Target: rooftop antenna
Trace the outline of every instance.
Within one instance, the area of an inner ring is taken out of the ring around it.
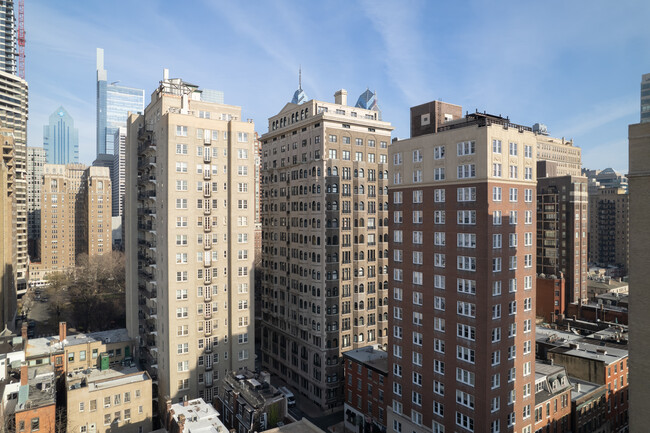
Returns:
[[[299,89],[302,90],[301,83],[301,64],[299,67]]]

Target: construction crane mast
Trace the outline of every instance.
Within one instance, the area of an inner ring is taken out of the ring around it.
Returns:
[[[17,31],[18,59],[17,63],[18,69],[18,74],[23,80],[25,77],[25,39],[24,16],[24,0],[18,0],[18,8]]]

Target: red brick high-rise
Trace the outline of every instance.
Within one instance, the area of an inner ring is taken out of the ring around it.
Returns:
[[[460,119],[452,115],[433,132],[393,143],[389,150],[389,259],[389,343],[388,348],[389,388],[392,396],[387,399],[387,423],[389,432],[532,432],[535,399],[534,324],[536,201],[536,137],[531,128],[514,124],[506,118],[475,113]]]

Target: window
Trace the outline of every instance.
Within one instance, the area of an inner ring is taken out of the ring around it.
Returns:
[[[458,337],[472,341],[475,341],[475,327],[470,325],[462,324],[458,323],[460,324],[457,324],[457,335]]]
[[[473,271],[471,272],[476,271],[476,259],[475,257],[465,256],[457,256],[457,269],[460,270]]]
[[[186,126],[182,126],[178,125],[176,128],[176,135],[179,136],[187,136],[188,134],[188,127]]]
[[[518,198],[518,189],[516,188],[510,188],[509,191],[509,201],[512,202],[517,202]]]
[[[493,176],[496,177],[501,177],[502,175],[502,168],[501,164],[497,163],[493,163]]]
[[[518,220],[518,211],[514,210],[511,210],[509,213],[509,221],[510,225],[516,225]]]
[[[186,162],[176,162],[175,168],[176,166],[176,172],[181,173],[187,173],[188,168],[187,168],[188,166]]]
[[[517,156],[518,152],[517,153],[518,147],[517,143],[511,142],[509,144],[509,155],[513,156]]]
[[[443,297],[435,296],[434,299],[434,309],[442,311],[446,310],[445,309],[445,298]]]
[[[517,179],[518,177],[518,166],[514,165],[510,165],[509,168],[509,177],[512,179]]]
[[[494,343],[501,341],[501,328],[497,327],[498,328],[493,328],[491,332],[491,342]]]
[[[493,211],[493,225],[501,225],[502,223],[502,212],[500,211]]]
[[[393,203],[396,204],[401,204],[402,202],[402,198],[403,196],[402,191],[397,191],[393,193]]]
[[[476,308],[474,303],[472,303],[461,301],[457,301],[457,314],[461,316],[471,317],[475,317],[476,312]]]
[[[457,223],[460,225],[475,225],[476,223],[476,211],[474,210],[461,210],[457,211]]]
[[[434,224],[445,224],[445,211],[444,211],[436,210],[438,211],[434,211]]]
[[[423,191],[421,190],[414,190],[413,193],[413,203],[422,203],[423,201]]]
[[[524,201],[529,203],[533,201],[533,190],[531,189],[525,189],[525,192]]]
[[[446,258],[445,254],[439,253],[434,253],[434,266],[437,267],[444,268],[446,265]]]
[[[476,188],[474,187],[460,187],[462,188],[457,188],[457,201],[460,202],[466,202],[475,201],[476,199]]]
[[[532,146],[528,145],[524,145],[524,154],[525,158],[532,158]]]
[[[460,390],[456,390],[456,402],[464,406],[474,409],[474,396],[466,392]]]
[[[465,164],[457,166],[457,178],[459,179],[468,178],[472,178],[476,176],[476,173],[475,164]]]
[[[434,232],[434,245],[439,246],[445,246],[445,232]]]
[[[472,372],[466,370],[459,367],[457,367],[456,370],[456,380],[461,383],[474,387],[475,381],[475,374]]]
[[[499,257],[497,257],[492,259],[492,268],[493,272],[500,272],[502,267],[502,259]]]
[[[415,244],[422,244],[423,240],[423,232],[421,231],[413,231],[412,236],[412,243]]]
[[[494,281],[493,284],[492,290],[492,294],[493,296],[497,296],[501,295],[502,284],[501,281]]]
[[[435,147],[434,148],[434,159],[438,160],[439,159],[443,159],[445,155],[445,147],[443,146],[437,146]]]
[[[178,143],[180,144],[176,144],[176,154],[182,154],[187,155],[188,153],[188,148],[187,144],[182,144]]]
[[[497,153],[500,154],[501,152],[502,144],[501,140],[497,140],[496,139],[492,140],[492,147],[493,153]]]
[[[475,142],[473,141],[465,141],[467,142],[463,142],[457,143],[457,155],[459,156],[475,154],[476,152]]]
[[[413,162],[422,162],[423,158],[422,155],[422,151],[419,149],[417,149],[412,152],[413,158]]]
[[[396,153],[392,156],[394,156],[393,160],[393,164],[396,165],[401,165],[402,163],[402,153]]]
[[[467,279],[458,278],[457,281],[457,290],[459,293],[463,293],[473,295],[477,294],[476,293],[476,281]]]
[[[457,233],[457,246],[465,248],[476,248],[476,234],[472,233]],[[443,242],[444,240],[444,232],[439,233],[443,236]],[[442,245],[444,245],[444,241],[443,243]]]
[[[440,167],[438,168],[434,168],[434,180],[436,181],[440,181],[445,179],[445,169],[444,167]]]
[[[501,305],[499,304],[497,304],[492,306],[492,319],[497,319],[501,317]]]
[[[532,211],[530,210],[526,210],[525,213],[525,224],[532,224]]]
[[[527,180],[532,180],[533,178],[533,171],[532,167],[525,167],[524,175],[524,179]]]
[[[493,243],[493,249],[498,249],[502,248],[502,235],[500,234],[494,234],[492,235]]]
[[[502,199],[502,188],[500,187],[493,187],[493,201],[498,201],[499,203]]]

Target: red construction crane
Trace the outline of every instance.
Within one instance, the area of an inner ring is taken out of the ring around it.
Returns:
[[[18,0],[18,8],[17,31],[18,59],[17,63],[18,69],[18,74],[21,78],[25,79],[25,39],[24,16],[24,0]]]

